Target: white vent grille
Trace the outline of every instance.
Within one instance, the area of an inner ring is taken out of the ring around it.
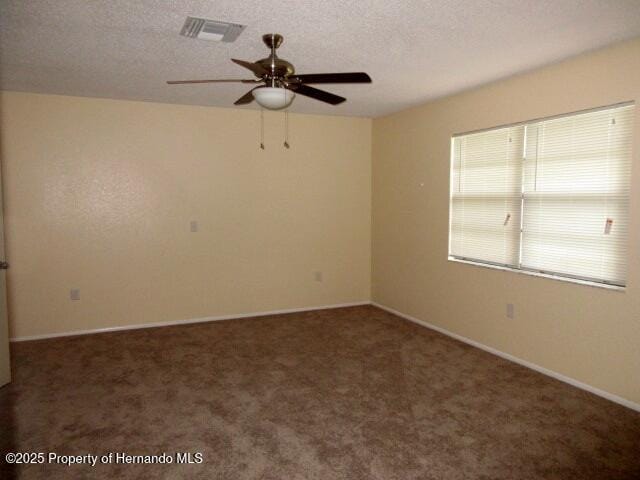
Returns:
[[[240,34],[245,29],[245,25],[236,24],[206,19],[193,17],[188,16],[179,34],[187,37],[214,41],[231,42],[235,41]]]

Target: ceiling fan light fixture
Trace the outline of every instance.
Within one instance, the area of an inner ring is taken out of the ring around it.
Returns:
[[[253,95],[258,104],[267,109],[272,110],[280,110],[289,106],[295,97],[295,93],[288,89],[276,87],[268,87],[259,87],[253,90]]]

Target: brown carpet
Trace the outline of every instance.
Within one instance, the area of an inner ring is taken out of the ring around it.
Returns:
[[[2,450],[8,450],[80,455],[119,452],[141,455],[182,452],[203,453],[203,463],[176,465],[28,465],[9,471],[8,477],[35,479],[79,478],[254,479],[382,479],[640,479],[640,414],[408,322],[369,306],[29,342],[12,345],[15,383],[0,389]]]

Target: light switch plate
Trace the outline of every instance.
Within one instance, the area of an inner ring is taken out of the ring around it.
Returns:
[[[510,303],[509,302],[506,306],[506,314],[507,318],[512,319],[514,319],[515,316],[514,305]]]

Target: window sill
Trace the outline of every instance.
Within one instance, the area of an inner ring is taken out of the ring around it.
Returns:
[[[452,262],[487,268],[504,271],[536,277],[545,278],[571,283],[614,291],[624,292],[627,288],[625,287],[584,280],[577,279],[555,275],[516,269],[498,265],[493,265],[450,257],[447,259]]]

